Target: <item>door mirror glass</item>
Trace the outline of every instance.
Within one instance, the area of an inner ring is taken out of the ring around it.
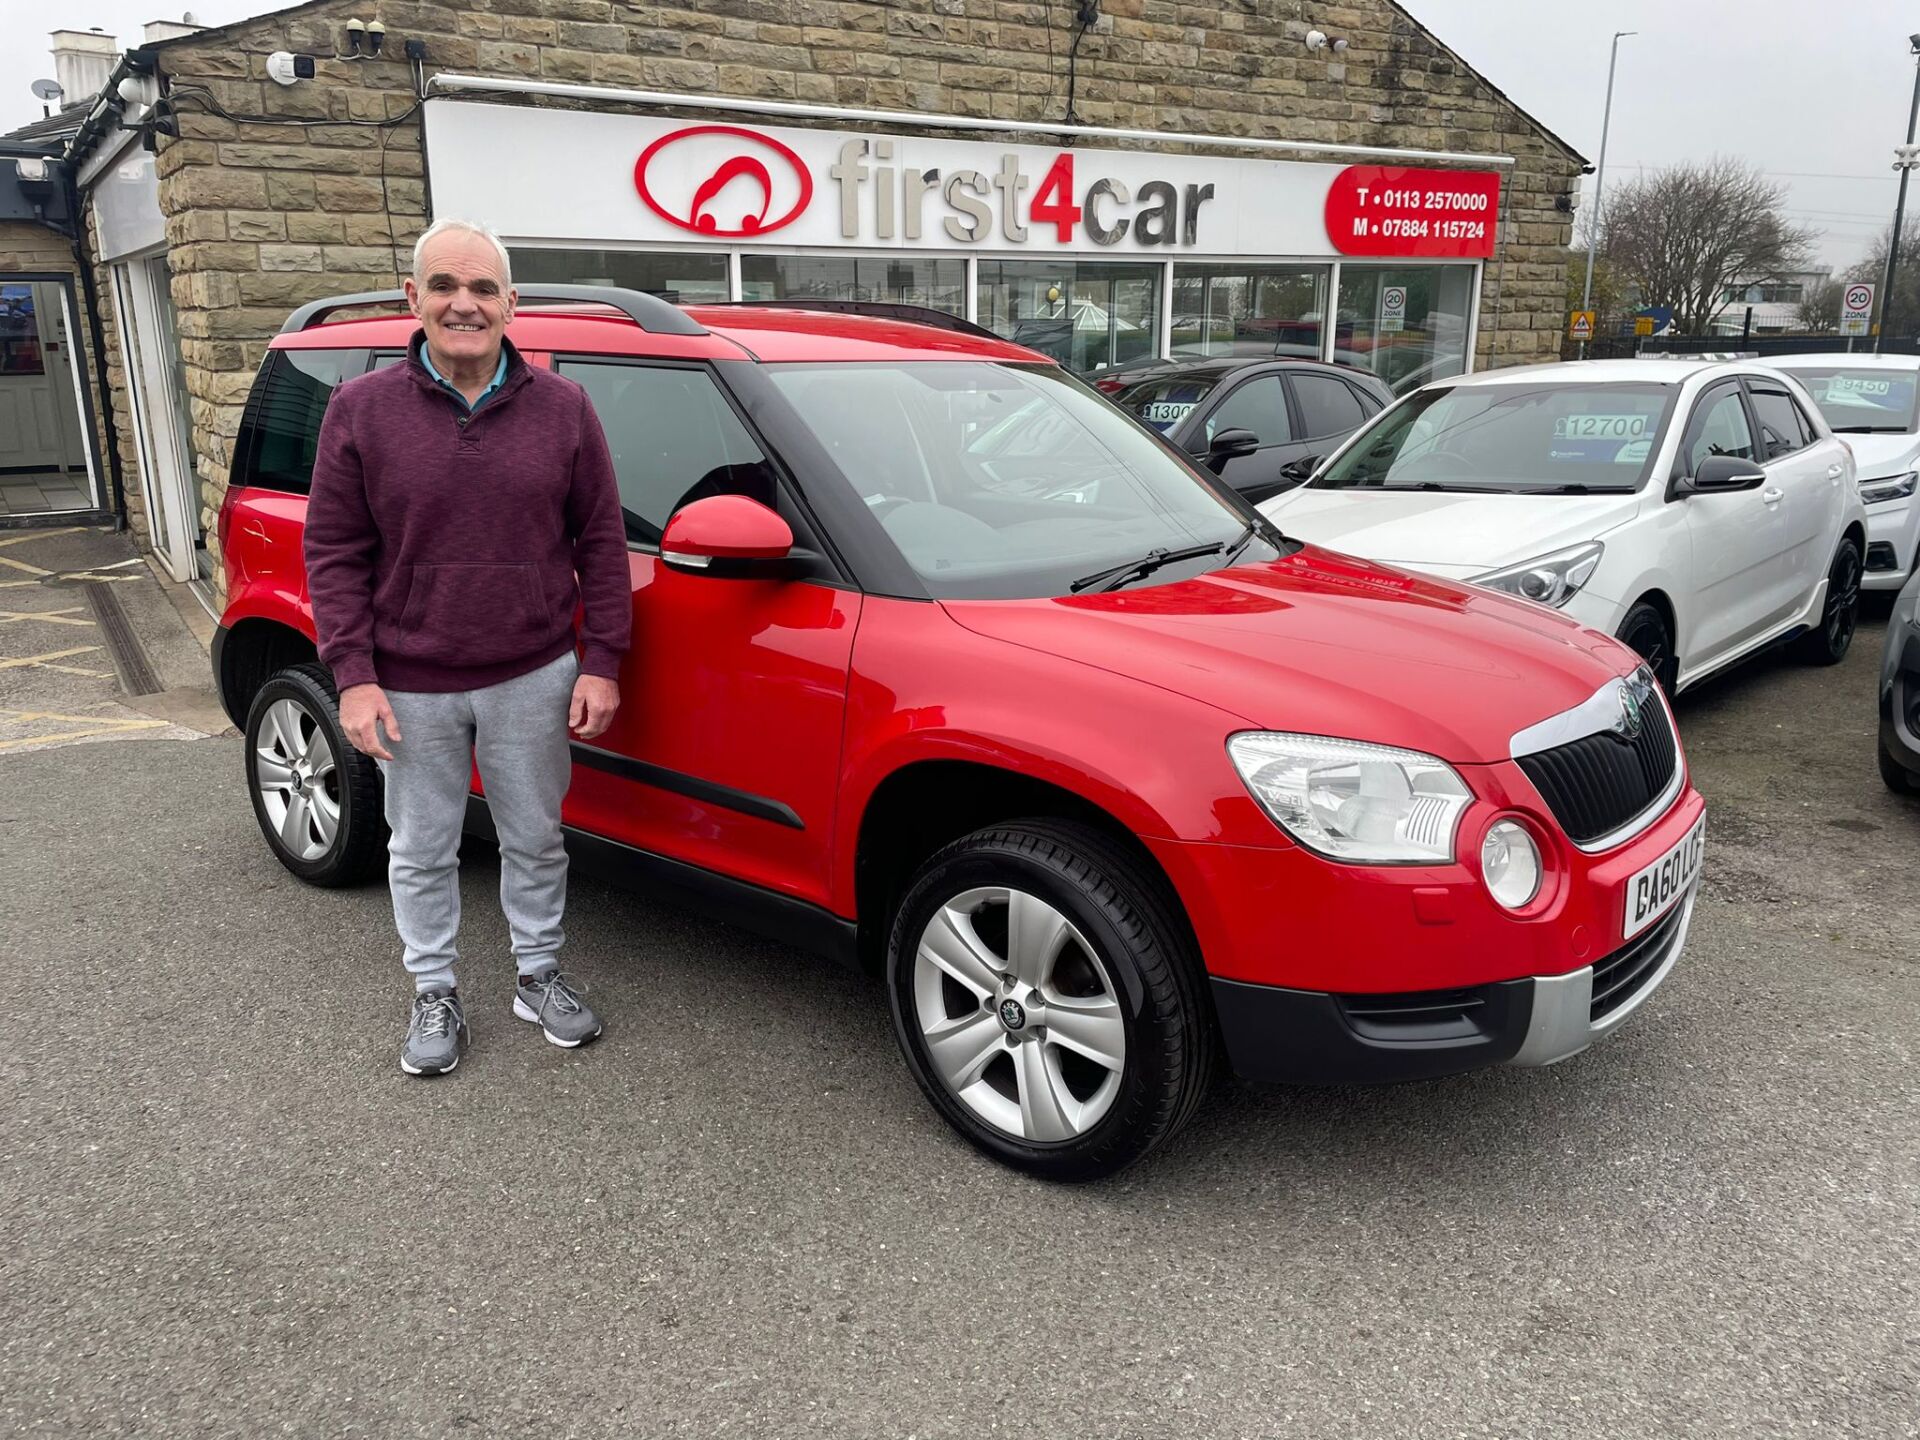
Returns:
[[[1310,478],[1323,457],[1318,455],[1308,455],[1297,458],[1283,466],[1280,473],[1283,479],[1298,483],[1303,483]]]
[[[1759,487],[1766,478],[1763,470],[1751,460],[1734,455],[1712,455],[1700,461],[1693,475],[1682,482],[1681,493],[1721,493],[1749,490]]]
[[[793,534],[787,522],[770,507],[742,495],[719,495],[696,500],[676,511],[667,521],[660,544],[662,559],[675,567],[717,574],[766,574],[768,563],[785,560],[793,549]]]

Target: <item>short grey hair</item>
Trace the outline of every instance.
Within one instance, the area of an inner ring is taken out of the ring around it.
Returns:
[[[511,259],[506,248],[494,232],[479,223],[459,218],[444,218],[435,221],[420,235],[413,248],[412,275],[417,285],[424,282],[422,269],[425,248],[432,239],[447,233],[468,233],[482,238],[492,246],[500,263],[505,288],[512,289]]]

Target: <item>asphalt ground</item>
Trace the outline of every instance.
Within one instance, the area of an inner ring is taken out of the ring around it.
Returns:
[[[383,891],[313,891],[283,873],[255,831],[234,736],[158,744],[151,735],[0,754],[0,929],[11,964],[0,1070],[0,1433],[10,1436],[1908,1436],[1920,1434],[1920,965],[1919,806],[1884,791],[1872,759],[1879,622],[1835,671],[1767,658],[1681,702],[1682,729],[1710,809],[1706,877],[1688,951],[1663,989],[1610,1041],[1561,1066],[1378,1089],[1219,1090],[1185,1134],[1116,1182],[1074,1189],[1037,1184],[980,1159],[936,1121],[896,1056],[879,987],[769,943],[582,879],[574,883],[569,956],[610,1023],[603,1042],[566,1053],[509,1016],[511,969],[486,852],[466,868],[465,992],[476,1041],[456,1074],[423,1083],[395,1065],[407,999]]]

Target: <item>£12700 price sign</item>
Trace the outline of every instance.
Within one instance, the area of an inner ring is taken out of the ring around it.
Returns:
[[[1329,189],[1324,218],[1331,245],[1340,253],[1360,256],[1491,258],[1499,215],[1499,175],[1489,171],[1452,171],[1382,166],[1353,166],[1338,173]]]

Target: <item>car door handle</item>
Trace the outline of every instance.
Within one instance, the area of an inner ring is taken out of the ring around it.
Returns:
[[[1844,473],[1844,466],[1838,462],[1829,466],[1826,472],[1829,479],[1839,479]]]
[[[1761,498],[1765,504],[1771,505],[1779,503],[1784,497],[1784,491],[1776,487],[1771,487],[1761,492]]]

